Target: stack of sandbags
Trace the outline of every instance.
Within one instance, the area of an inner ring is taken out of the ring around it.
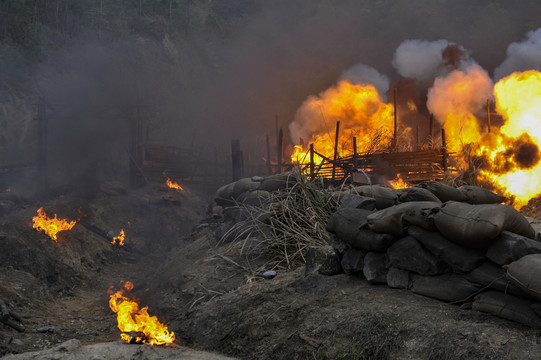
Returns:
[[[425,182],[416,187],[400,190],[387,189],[376,186],[365,186],[353,188],[350,193],[355,195],[374,198],[374,207],[340,207],[329,219],[327,230],[335,235],[334,246],[342,242],[342,249],[339,254],[345,272],[364,276],[369,282],[410,290],[419,294],[454,303],[472,303],[473,309],[490,313],[537,328],[541,326],[541,278],[537,276],[541,271],[541,243],[535,240],[536,234],[529,221],[511,206],[499,204],[506,199],[484,188],[472,186],[463,186],[457,189],[437,182]],[[362,203],[348,200],[347,203]]]

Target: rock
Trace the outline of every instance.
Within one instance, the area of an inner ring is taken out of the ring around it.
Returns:
[[[493,261],[495,263],[501,265],[508,264],[530,254],[534,254],[541,253],[541,244],[539,241],[533,240],[523,236],[506,231],[503,231],[495,242],[487,249],[486,257]]]
[[[339,238],[334,234],[331,234],[330,237],[328,244],[333,247],[333,248],[340,258],[344,255],[345,251],[351,247],[343,240]]]
[[[264,279],[270,279],[274,278],[277,274],[276,271],[272,270],[268,270],[270,271],[265,271],[262,275]]]
[[[50,326],[42,326],[44,327],[36,328],[37,332],[42,333],[47,333],[45,332],[54,333],[55,330],[54,327]]]
[[[450,267],[444,262],[425,249],[416,239],[410,236],[408,236],[394,243],[387,251],[388,262],[390,266],[409,271],[422,275],[438,275],[450,271]]]
[[[55,350],[61,352],[69,352],[73,351],[77,349],[81,346],[80,341],[76,339],[71,339],[67,341],[66,341],[55,347]]]
[[[384,253],[368,252],[365,256],[364,261],[363,274],[366,279],[370,282],[376,284],[386,284],[387,278],[387,273],[388,269],[386,265],[386,256]]]
[[[387,285],[392,288],[403,289],[409,289],[410,285],[410,274],[408,271],[392,267],[387,271]]]
[[[351,248],[346,250],[341,261],[341,266],[345,274],[349,274],[362,273],[364,266],[364,256],[366,255],[364,251]]]
[[[337,255],[332,246],[329,245],[325,246],[308,246],[305,256],[306,262],[306,267],[305,274],[307,275],[317,273],[324,275],[332,275],[337,274],[341,272],[341,268],[340,261]]]
[[[257,182],[262,182],[264,179],[264,177],[258,176],[253,176],[251,179],[252,181]]]

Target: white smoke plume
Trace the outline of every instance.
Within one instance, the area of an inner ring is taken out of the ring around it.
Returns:
[[[488,73],[481,66],[474,64],[464,70],[457,70],[453,71],[444,77],[438,77],[435,81],[433,86],[429,91],[427,97],[427,106],[429,111],[443,124],[449,114],[459,114],[464,116],[477,113],[485,106],[486,100],[492,97],[493,83]]]
[[[369,84],[374,86],[378,91],[383,100],[384,99],[388,91],[390,86],[390,80],[386,75],[382,74],[375,69],[369,66],[362,64],[357,64],[344,71],[339,78],[339,80],[346,80],[354,84]]]
[[[430,80],[438,76],[444,75],[456,68],[463,69],[474,63],[469,56],[467,51],[461,46],[457,45],[446,40],[429,41],[423,40],[406,40],[401,43],[396,50],[393,60],[393,65],[401,76],[406,78],[410,78],[422,81]],[[444,58],[444,50],[452,48],[456,49],[461,54],[454,54],[461,57],[457,59],[458,64],[453,67],[446,63],[450,60]]]
[[[495,70],[494,76],[496,81],[516,71],[537,70],[541,70],[541,28],[537,29],[538,30],[528,32],[525,40],[519,43],[511,43],[506,50],[507,57]]]

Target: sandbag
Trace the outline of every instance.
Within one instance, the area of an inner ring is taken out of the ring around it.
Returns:
[[[507,279],[524,291],[536,299],[541,300],[541,278],[539,275],[541,272],[541,254],[533,254],[531,255],[527,255],[516,261],[508,265],[506,275]]]
[[[422,247],[422,246],[414,237],[408,236],[399,240],[387,250],[387,258],[389,266],[423,275],[438,275],[450,271],[450,267],[442,261],[438,259],[432,254]]]
[[[413,188],[402,189],[396,190],[397,196],[397,202],[402,203],[416,201],[430,201],[434,202],[441,203],[441,201],[438,197],[428,190],[420,187],[411,187]]]
[[[428,231],[416,226],[412,226],[408,228],[408,234],[416,239],[429,251],[439,259],[450,265],[454,272],[459,273],[467,273],[473,270],[483,262],[485,258],[484,254],[482,252],[456,244],[448,240],[438,232],[434,232]]]
[[[409,289],[410,285],[410,274],[408,271],[392,267],[387,271],[387,285],[392,288],[403,289]]]
[[[466,302],[474,294],[481,289],[480,285],[472,283],[460,275],[452,273],[436,276],[430,276],[412,275],[412,282],[411,291],[418,294],[437,299],[450,302]]]
[[[396,204],[397,195],[394,190],[375,185],[365,185],[361,186],[358,186],[351,189],[351,193],[363,196],[374,198],[376,201],[376,209],[383,209],[387,208]]]
[[[531,327],[537,329],[541,327],[541,319],[532,308],[532,302],[521,298],[495,291],[488,291],[476,296],[471,308],[474,310],[493,314],[499,317],[520,323]]]
[[[343,208],[338,210],[330,216],[326,226],[327,231],[335,234],[343,240],[349,243],[354,241],[361,228],[366,225],[366,218],[371,212],[367,210],[354,208]]]
[[[252,178],[242,178],[244,179],[240,179],[234,183],[232,191],[231,196],[234,199],[238,199],[240,195],[246,192],[255,190],[259,188],[261,184],[260,182],[253,181]]]
[[[268,191],[258,190],[248,191],[241,194],[237,199],[238,202],[246,205],[255,206],[259,207],[263,205],[269,200],[270,194]]]
[[[465,185],[458,188],[465,196],[465,202],[472,204],[499,204],[505,201],[506,199],[505,197],[494,193],[492,191],[476,186],[469,185]]]
[[[341,265],[342,269],[345,274],[354,274],[363,272],[364,264],[364,258],[366,254],[364,251],[351,248],[346,250],[341,260]]]
[[[339,195],[339,200],[340,208],[356,208],[370,210],[374,210],[376,206],[376,200],[373,198],[350,193],[343,193]]]
[[[356,237],[348,242],[349,245],[355,248],[360,249],[367,251],[381,252],[385,252],[395,241],[395,237],[389,234],[376,233],[370,230],[366,229],[362,229],[358,232]]]
[[[530,254],[534,254],[541,253],[541,242],[516,234],[507,231],[503,231],[495,242],[487,249],[486,257],[495,263],[501,265],[508,264]]]
[[[388,269],[386,263],[386,257],[384,253],[369,252],[365,255],[364,259],[363,276],[370,282],[376,284],[386,284],[387,276]]]
[[[264,178],[260,185],[259,189],[271,192],[291,187],[296,184],[297,180],[295,173],[291,172],[284,172],[284,173],[272,175]]]
[[[465,278],[470,281],[500,292],[513,295],[524,298],[528,298],[529,296],[506,278],[506,271],[492,262],[485,262],[469,273],[464,275]]]
[[[215,193],[214,199],[217,204],[221,206],[229,206],[234,204],[234,202],[232,196],[233,190],[235,183],[232,183],[221,186]]]
[[[434,181],[423,181],[416,186],[427,190],[434,194],[441,202],[454,201],[462,202],[466,201],[466,195],[456,188]]]
[[[436,230],[432,218],[433,214],[439,210],[441,204],[436,202],[430,202],[421,201],[405,203],[393,206],[386,209],[380,210],[368,215],[366,219],[369,227],[372,231],[380,233],[386,233],[395,235],[399,235],[403,233],[405,227],[412,225],[418,226],[428,230]]]
[[[534,235],[534,231],[524,217],[510,206],[506,205],[493,204],[487,205],[474,205],[450,201],[442,205],[441,209],[433,217],[436,227],[444,237],[456,243],[475,248],[486,248],[494,242],[503,230],[507,230],[522,235],[529,237]]]

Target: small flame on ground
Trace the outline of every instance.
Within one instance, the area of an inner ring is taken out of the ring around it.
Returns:
[[[124,230],[122,228],[118,236],[114,237],[112,241],[111,240],[111,244],[115,245],[118,240],[118,246],[124,246],[125,234]]]
[[[118,291],[113,293],[113,286],[109,287],[108,294],[110,295],[109,306],[117,315],[118,327],[122,333],[121,335],[122,339],[128,342],[145,343],[153,345],[161,345],[173,343],[175,339],[175,332],[169,332],[167,326],[159,322],[157,317],[148,315],[148,307],[144,307],[140,309],[138,303],[129,299],[125,294],[133,289],[133,283],[127,281],[123,284],[123,288]],[[143,336],[130,336],[138,333],[145,335]]]
[[[390,181],[389,182],[389,183],[393,189],[404,189],[410,187],[410,185],[405,182],[402,178],[400,174],[398,174],[398,175],[394,180]]]
[[[170,188],[182,191],[183,189],[178,183],[170,180],[170,178],[167,178],[166,183],[168,186]]]
[[[43,231],[53,240],[57,241],[57,233],[61,231],[70,230],[73,228],[77,221],[69,221],[57,218],[57,214],[54,214],[54,218],[47,217],[46,213],[43,207],[37,210],[38,215],[33,217],[33,228],[39,231]]]

